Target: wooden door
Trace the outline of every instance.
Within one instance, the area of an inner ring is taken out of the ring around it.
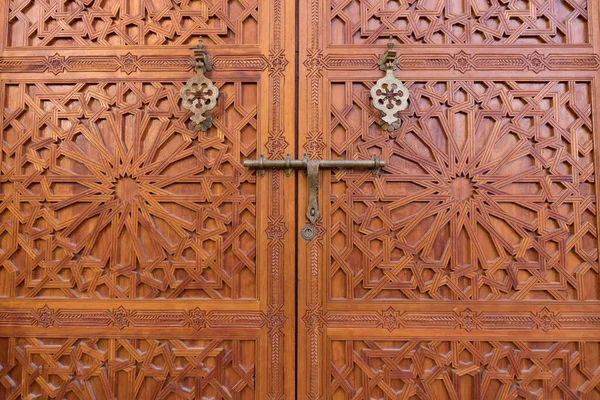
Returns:
[[[308,152],[313,158],[365,159],[376,153],[388,164],[378,177],[359,171],[322,172],[320,190],[321,216],[317,237],[309,242],[299,241],[298,399],[451,399],[455,400],[506,399],[600,399],[600,289],[598,259],[598,209],[597,198],[599,95],[599,2],[595,0],[312,0],[300,9],[300,25],[308,31],[299,37],[299,150]],[[410,89],[409,107],[400,113],[402,126],[394,132],[382,131],[368,91],[383,74],[378,67],[378,56],[385,51],[390,34],[399,53],[399,69],[395,73]],[[299,219],[303,225],[304,195],[300,192]]]
[[[284,0],[8,0],[0,3],[0,66],[2,123],[0,201],[0,399],[293,399],[294,385],[294,210],[283,207],[283,196],[294,198],[294,177],[284,180],[279,172],[259,180],[241,164],[245,158],[255,158],[261,153],[276,158],[294,150],[294,4]],[[190,128],[189,113],[180,105],[179,90],[193,72],[192,50],[201,34],[216,66],[208,75],[221,90],[211,130],[198,132]]]

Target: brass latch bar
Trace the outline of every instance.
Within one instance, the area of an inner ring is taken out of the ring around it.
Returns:
[[[253,168],[261,171],[261,177],[266,169],[284,169],[289,177],[293,169],[306,170],[308,177],[309,195],[306,215],[310,223],[302,228],[301,233],[304,239],[309,240],[313,238],[316,232],[314,227],[320,215],[317,197],[319,169],[371,169],[374,175],[378,174],[379,170],[385,166],[385,162],[381,160],[374,154],[370,160],[311,160],[306,153],[302,159],[294,160],[289,154],[282,160],[266,160],[262,154],[258,160],[244,160],[244,166],[248,168]]]

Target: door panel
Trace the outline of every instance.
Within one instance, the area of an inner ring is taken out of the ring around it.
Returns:
[[[344,1],[316,0],[300,14],[300,26],[310,26],[310,33],[300,36],[299,117],[299,146],[316,159],[368,159],[374,153],[387,163],[378,177],[363,171],[322,171],[319,198],[322,214],[316,239],[299,242],[298,368],[311,373],[298,375],[299,399],[427,399],[600,398],[600,319],[600,284],[598,264],[597,152],[598,40],[597,3],[582,1]],[[393,133],[382,130],[368,91],[382,75],[377,60],[384,51],[391,34],[400,58],[396,74],[410,91],[409,108],[399,113],[403,125]],[[305,193],[299,192],[299,225],[304,224]]]
[[[148,1],[126,0],[94,1],[31,0],[6,2],[1,8],[2,56],[0,63],[2,114],[2,166],[0,220],[0,398],[89,399],[179,398],[236,399],[292,398],[294,390],[294,275],[293,210],[282,207],[284,196],[294,198],[294,179],[275,172],[260,180],[241,163],[262,153],[277,158],[294,151],[293,82],[293,4],[280,1]],[[221,91],[212,126],[207,132],[195,132],[178,96],[183,83],[193,75],[192,49],[201,34],[216,67],[208,74]]]

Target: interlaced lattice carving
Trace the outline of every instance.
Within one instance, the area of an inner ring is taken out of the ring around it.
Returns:
[[[337,299],[444,299],[459,300],[508,299],[583,300],[598,299],[598,264],[594,158],[592,126],[591,89],[589,82],[507,82],[469,81],[465,82],[407,82],[411,100],[408,109],[400,113],[403,126],[394,133],[383,132],[376,124],[378,115],[369,105],[369,84],[353,82],[332,83],[330,134],[332,157],[354,158],[374,153],[380,154],[387,164],[381,176],[340,171],[331,177],[331,214],[329,276],[331,297]]]
[[[201,33],[206,39],[207,43],[224,44],[258,44],[258,4],[256,0],[76,0],[10,0],[8,21],[9,47],[76,46],[187,45],[193,43]]]
[[[587,0],[485,0],[405,0],[401,1],[389,0],[331,0],[331,40],[333,44],[356,44],[383,43],[391,34],[402,43],[411,44],[526,44],[532,45],[547,44],[573,44],[588,43],[587,27],[588,23]]]
[[[10,349],[10,353],[0,351],[0,397],[7,400],[26,398],[65,399],[113,399],[126,400],[142,398],[153,399],[235,399],[246,400],[255,399],[255,372],[257,356],[257,343],[253,340],[226,339],[222,340],[205,338],[198,340],[113,339],[101,338],[90,339],[62,338],[0,338],[0,349]]]
[[[331,398],[338,400],[361,398],[370,399],[421,399],[425,400],[476,399],[547,399],[556,398],[591,399],[600,398],[600,366],[596,355],[600,350],[600,342],[469,341],[396,341],[370,340],[366,341],[332,340],[329,351],[331,370]]]
[[[241,165],[241,158],[256,158],[257,85],[251,82],[217,83],[223,97],[210,130],[198,133],[190,127],[190,114],[178,105],[181,83],[172,84],[153,82],[103,83],[7,84],[4,93],[4,137],[0,208],[1,278],[7,285],[0,287],[0,295],[14,297],[169,298],[255,298],[255,177]]]

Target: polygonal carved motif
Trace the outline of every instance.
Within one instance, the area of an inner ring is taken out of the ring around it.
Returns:
[[[4,140],[0,189],[0,249],[6,260],[0,265],[0,278],[6,283],[0,290],[0,296],[16,297],[111,298],[193,298],[256,299],[255,192],[254,176],[242,166],[241,159],[256,157],[257,85],[251,82],[218,83],[225,99],[208,131],[199,133],[189,127],[189,113],[177,105],[181,84],[130,81],[126,82],[38,84],[6,84],[4,94]]]
[[[402,127],[393,133],[382,131],[369,104],[369,85],[361,82],[333,82],[330,89],[331,113],[329,135],[333,158],[357,159],[380,153],[387,164],[379,176],[350,172],[331,174],[330,226],[329,237],[331,259],[328,265],[331,299],[490,300],[503,299],[588,300],[599,299],[597,234],[591,91],[590,82],[476,82],[405,82],[412,95],[409,107],[401,113]],[[475,327],[465,322],[464,329]]]
[[[36,311],[35,320],[37,325],[42,327],[47,328],[54,325],[54,310],[50,309],[46,304],[44,307],[39,309]]]
[[[404,44],[521,44],[533,45],[548,44],[577,44],[588,43],[588,17],[587,0],[439,0],[405,0],[400,2],[393,0],[330,0],[331,15],[331,44],[363,44],[382,43],[391,35]]]
[[[596,355],[600,349],[600,343],[592,341],[571,342],[567,341],[543,342],[515,341],[438,341],[332,340],[329,345],[328,355],[331,372],[329,389],[333,399],[348,400],[356,398],[355,394],[360,392],[364,399],[396,398],[400,399],[445,400],[456,399],[465,400],[521,398],[542,399],[551,398],[544,395],[550,393],[557,398],[592,399],[600,397],[597,383],[600,378],[600,367],[596,356],[585,357],[585,353]]]
[[[239,339],[215,339],[205,338],[195,340],[132,339],[126,338],[115,339],[101,338],[85,339],[63,338],[0,338],[0,349],[11,349],[11,352],[0,352],[0,377],[3,383],[0,390],[3,399],[30,398],[67,399],[132,399],[141,398],[164,399],[170,398],[235,399],[246,400],[255,399],[255,377],[257,358],[257,344],[255,340]]]
[[[222,44],[258,44],[258,4],[256,0],[244,1],[216,0],[87,0],[10,0],[8,16],[8,47],[93,46],[154,46],[158,45],[171,46],[190,45],[200,34],[205,35],[207,43]]]

